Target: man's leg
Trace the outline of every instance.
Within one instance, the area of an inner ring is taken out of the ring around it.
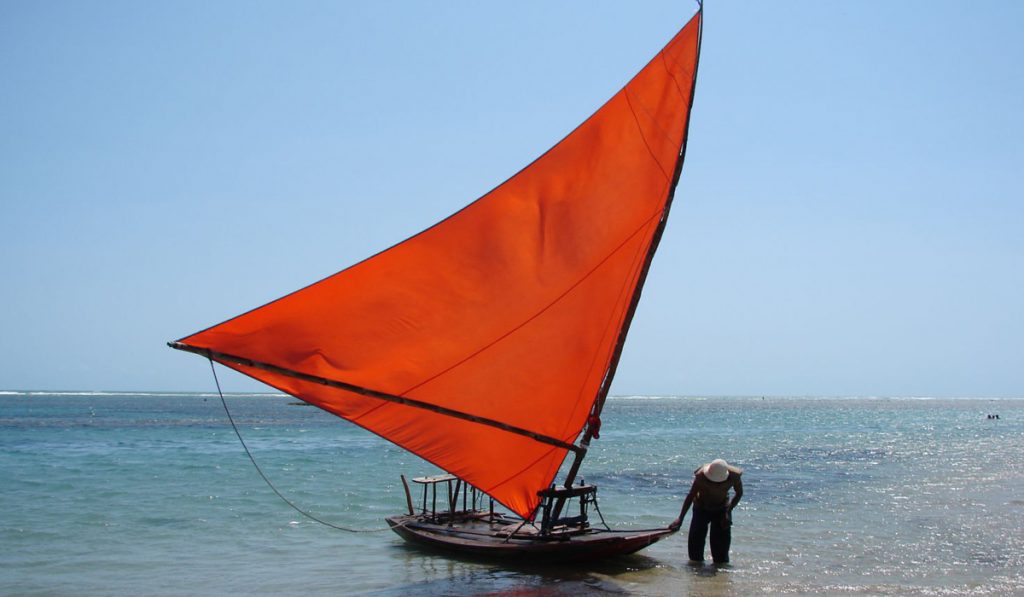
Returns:
[[[692,512],[691,521],[688,537],[688,544],[689,560],[698,562],[704,561],[704,553],[705,539],[707,535],[709,519],[703,510],[693,506]]]
[[[712,515],[710,525],[710,545],[713,561],[718,564],[729,563],[729,551],[731,543],[731,524],[725,520],[725,512]]]

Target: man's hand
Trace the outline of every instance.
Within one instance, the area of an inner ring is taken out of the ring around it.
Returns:
[[[669,530],[673,531],[677,531],[680,529],[682,522],[681,518],[677,518],[668,525]]]

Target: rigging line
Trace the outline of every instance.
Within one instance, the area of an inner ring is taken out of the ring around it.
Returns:
[[[601,523],[605,528],[606,530],[610,531],[612,530],[608,525],[605,520],[599,508],[596,493],[593,496],[592,503],[601,521]]]
[[[293,393],[282,385],[250,376],[285,394],[292,396],[326,412],[335,416],[343,417],[325,407],[324,405],[319,405],[304,399],[296,393]],[[362,429],[396,445],[404,450],[411,451],[409,448],[401,444],[390,440],[376,431],[357,422],[352,422]],[[230,361],[223,362],[218,360],[217,362],[244,375],[249,375],[240,368],[233,367]],[[421,457],[429,463],[443,470],[441,465],[430,458],[425,457]],[[207,352],[205,348],[201,352],[198,349],[190,351],[205,356]],[[490,496],[497,503],[511,510],[508,505]],[[408,522],[395,525],[401,527],[407,526]],[[181,350],[187,350],[184,348],[177,348]],[[220,354],[214,352],[213,355]]]
[[[214,366],[213,359],[208,357],[215,382],[222,404],[234,431],[246,453],[256,470],[273,492],[294,510],[313,521],[338,530],[354,533],[369,533],[390,530],[390,527],[370,529],[356,529],[344,527],[323,520],[301,509],[280,492],[265,474],[257,463],[242,437],[226,403]]]

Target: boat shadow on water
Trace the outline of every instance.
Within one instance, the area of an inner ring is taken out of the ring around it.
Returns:
[[[413,566],[434,568],[443,578],[411,583],[365,594],[380,597],[405,594],[475,596],[490,595],[513,596],[527,595],[550,596],[593,594],[628,595],[631,591],[617,581],[617,577],[635,574],[666,567],[665,562],[642,554],[634,554],[581,563],[510,562],[469,556],[423,546],[396,543],[392,548],[396,559]]]

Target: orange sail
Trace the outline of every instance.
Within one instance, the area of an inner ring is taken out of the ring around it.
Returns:
[[[663,229],[682,162],[699,50],[700,16],[699,12],[639,74],[571,134],[505,183],[433,227],[358,264],[268,304],[180,340],[173,346],[199,353],[374,432],[471,483],[523,517],[531,516],[538,503],[537,491],[548,486],[591,415],[599,413],[653,252]]]

